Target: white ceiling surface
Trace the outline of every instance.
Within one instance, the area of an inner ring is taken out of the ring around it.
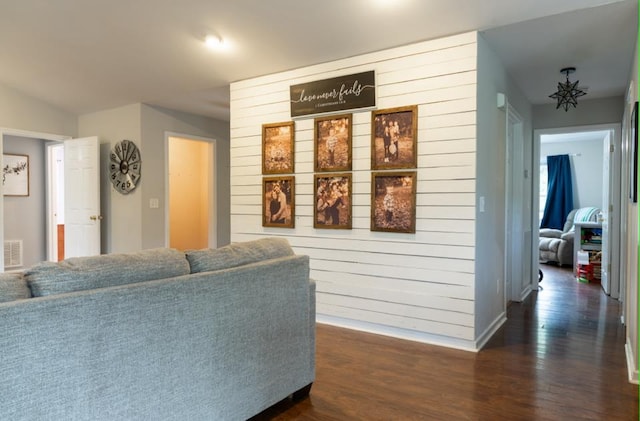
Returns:
[[[81,114],[139,102],[147,103],[229,120],[229,83],[240,80],[473,30],[482,30],[489,43],[532,103],[554,102],[548,97],[564,77],[559,71],[561,67],[574,66],[579,70],[572,76],[590,89],[585,99],[625,94],[637,32],[637,2],[633,0],[372,0],[123,0],[101,1],[61,0],[1,0],[0,8],[0,82],[74,113]],[[222,36],[232,45],[227,51],[215,52],[205,48],[202,41],[208,32]]]

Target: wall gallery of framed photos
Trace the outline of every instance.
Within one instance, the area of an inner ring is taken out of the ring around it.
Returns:
[[[370,231],[416,233],[417,136],[417,105],[371,111],[371,174]],[[314,118],[313,131],[314,188],[313,227],[317,229],[352,229],[352,114],[333,114]],[[295,228],[295,122],[287,122],[263,124],[262,129],[262,225],[268,227]]]

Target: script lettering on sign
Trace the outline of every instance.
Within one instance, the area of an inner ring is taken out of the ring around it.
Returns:
[[[363,108],[375,107],[375,71],[369,71],[361,73],[290,86],[291,117],[293,117]]]

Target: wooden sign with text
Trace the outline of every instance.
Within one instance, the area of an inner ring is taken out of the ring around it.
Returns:
[[[375,86],[375,71],[368,71],[360,73],[290,86],[291,118],[314,114],[331,113],[339,111],[376,107]]]

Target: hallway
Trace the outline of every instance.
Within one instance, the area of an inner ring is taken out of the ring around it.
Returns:
[[[628,383],[624,348],[625,330],[620,323],[621,303],[606,296],[598,284],[582,284],[575,281],[569,269],[542,265],[545,276],[542,282],[543,289],[524,302],[509,305],[507,323],[478,354],[321,325],[317,329],[317,377],[309,398],[296,403],[285,401],[258,416],[255,420],[508,420],[638,420],[638,386]]]

